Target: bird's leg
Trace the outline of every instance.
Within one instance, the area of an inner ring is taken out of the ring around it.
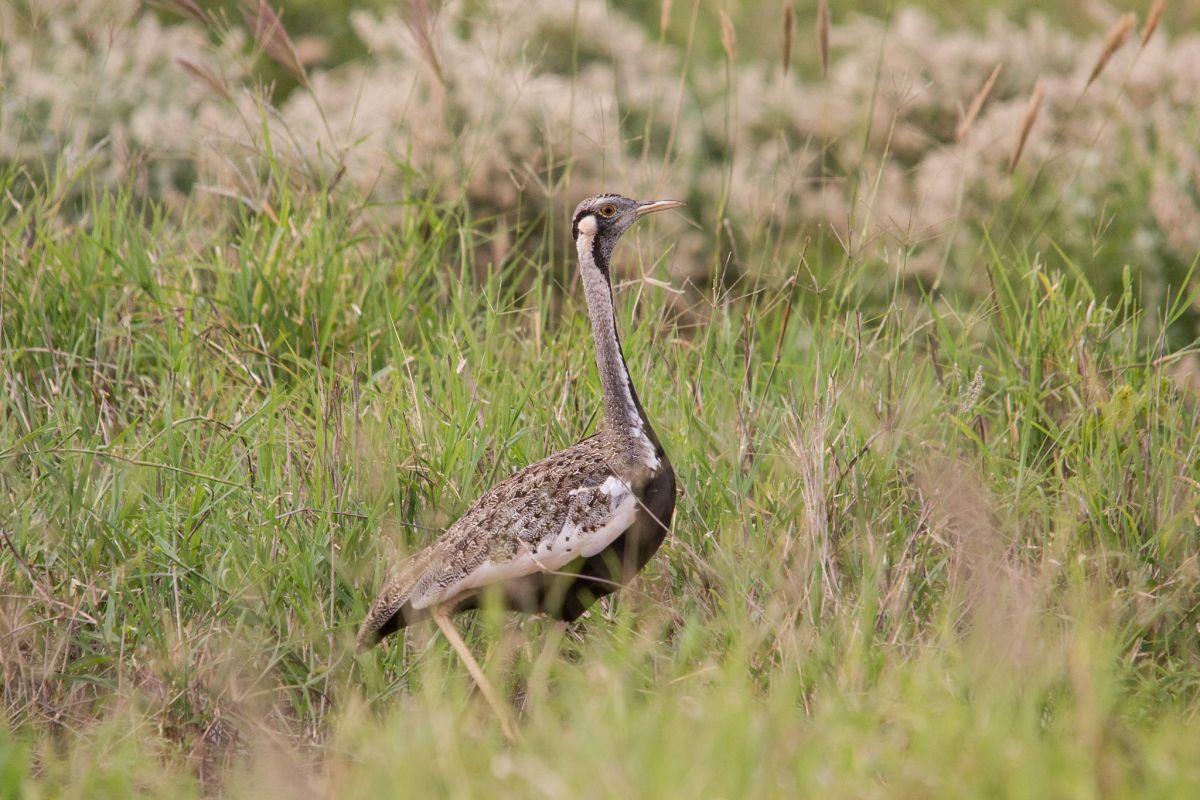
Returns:
[[[511,743],[515,743],[517,739],[516,730],[513,724],[509,708],[501,702],[493,687],[453,623],[445,606],[435,606],[431,611],[431,615],[443,634],[462,660],[471,676],[496,715],[505,738]]]
[[[539,702],[548,694],[549,674],[553,663],[556,659],[570,623],[559,620],[548,620],[547,625],[548,631],[542,651],[535,661],[529,681],[529,697],[534,703]]]

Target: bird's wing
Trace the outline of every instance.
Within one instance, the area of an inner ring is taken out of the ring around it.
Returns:
[[[490,540],[496,545],[476,557],[457,558],[465,549],[452,548],[446,557],[435,559],[425,565],[407,601],[417,610],[454,600],[476,590],[532,574],[557,572],[578,557],[591,557],[604,550],[633,523],[637,509],[637,500],[629,485],[611,473],[599,481],[593,481],[568,491],[566,498],[534,514],[514,520],[504,527],[477,530],[476,536]]]
[[[578,556],[589,557],[602,551],[630,526],[636,514],[637,501],[628,484],[613,474],[591,438],[516,473],[483,495],[446,533],[400,567],[384,585],[359,631],[360,646],[372,645],[406,605],[416,611],[463,596],[486,586],[543,571],[557,571]]]

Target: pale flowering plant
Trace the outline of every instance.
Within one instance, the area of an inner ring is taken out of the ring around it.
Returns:
[[[730,247],[816,235],[825,246],[871,257],[899,276],[971,292],[985,288],[973,264],[985,240],[1014,241],[1086,256],[1114,281],[1127,260],[1142,264],[1147,290],[1162,293],[1200,251],[1196,97],[1200,89],[1200,35],[1137,37],[1129,24],[1104,39],[1085,40],[1035,15],[1025,24],[994,14],[982,30],[944,28],[920,10],[902,9],[888,22],[860,15],[834,20],[828,32],[828,75],[789,70],[738,43],[731,23],[721,30],[728,63],[700,61],[602,0],[415,4],[402,9],[353,11],[349,20],[362,54],[344,63],[310,70],[286,30],[287,19],[261,0],[248,1],[244,20],[220,20],[180,2],[176,14],[149,11],[134,2],[34,0],[26,13],[0,8],[4,86],[0,160],[36,172],[66,164],[95,183],[132,190],[180,212],[200,196],[231,198],[258,208],[279,172],[262,167],[265,156],[316,188],[353,191],[386,212],[417,192],[461,204],[492,227],[495,241],[480,257],[503,259],[513,238],[548,234],[561,247],[559,219],[579,196],[618,186],[635,193],[663,188],[688,202],[695,229],[667,220],[679,245],[669,269],[675,279],[704,283],[724,266],[769,275],[774,267],[721,256]],[[285,97],[256,82],[255,56],[279,62],[298,84]]]

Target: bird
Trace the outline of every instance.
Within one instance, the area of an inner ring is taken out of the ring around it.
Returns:
[[[637,201],[618,194],[600,194],[583,200],[574,210],[571,227],[600,380],[603,417],[597,433],[520,470],[481,495],[444,533],[393,572],[371,606],[356,638],[359,651],[369,649],[385,637],[431,616],[463,660],[484,695],[505,724],[506,715],[450,618],[455,614],[479,607],[489,595],[516,612],[539,613],[568,623],[578,618],[598,599],[628,584],[656,552],[668,533],[675,506],[676,482],[674,470],[633,384],[617,330],[611,279],[611,257],[619,238],[635,223],[648,215],[683,206],[676,200]]]

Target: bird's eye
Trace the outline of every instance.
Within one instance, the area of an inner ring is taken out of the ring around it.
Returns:
[[[599,209],[599,214],[605,218],[610,218],[615,215],[617,210],[615,205],[607,204]]]

